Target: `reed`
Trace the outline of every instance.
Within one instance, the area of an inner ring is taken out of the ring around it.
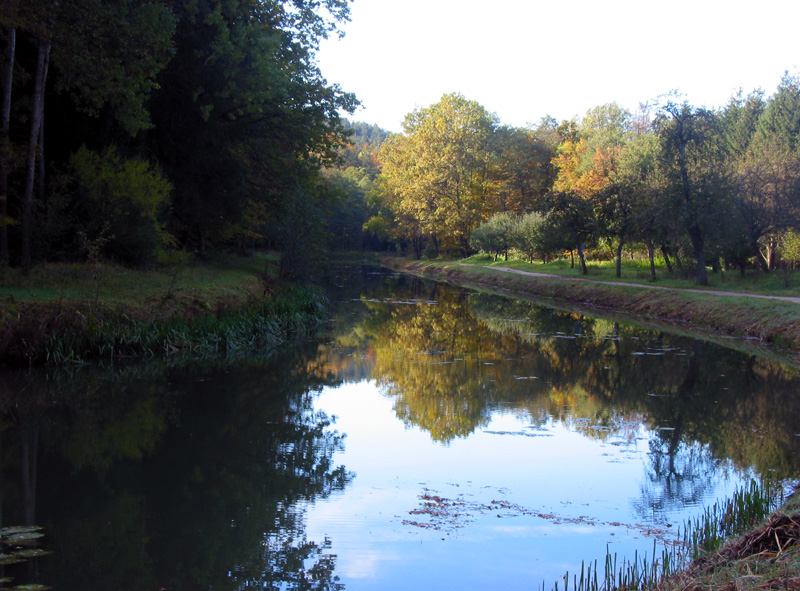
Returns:
[[[31,348],[23,353],[29,359],[44,359],[48,364],[61,365],[80,363],[93,359],[105,359],[168,355],[181,352],[200,354],[226,354],[272,348],[312,331],[323,320],[327,306],[325,297],[320,290],[305,286],[294,286],[275,293],[272,297],[262,300],[243,309],[230,309],[202,315],[192,320],[181,318],[151,321],[132,318],[121,312],[76,314],[71,316],[80,320],[71,322],[50,333],[38,343],[31,343]]]
[[[597,560],[587,564],[582,561],[579,573],[571,576],[568,571],[563,577],[563,591],[602,591],[654,589],[686,568],[691,561],[716,551],[727,539],[745,532],[764,520],[783,500],[782,489],[775,482],[751,480],[748,486],[736,490],[731,498],[708,507],[698,518],[688,520],[678,532],[676,541],[663,541],[660,548],[658,541],[654,540],[652,553],[641,556],[636,552],[632,560],[623,559],[607,550],[604,562],[600,567]],[[562,589],[557,581],[550,589],[557,591]],[[548,591],[544,582],[541,591]]]

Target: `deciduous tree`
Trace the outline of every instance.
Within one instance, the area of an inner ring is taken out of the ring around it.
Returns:
[[[727,190],[716,119],[714,114],[706,109],[694,107],[687,102],[678,103],[668,99],[663,105],[657,123],[658,133],[662,143],[666,172],[671,178],[672,189],[680,196],[682,207],[682,218],[685,229],[691,241],[695,265],[695,280],[697,285],[708,285],[705,253],[707,236],[721,212],[719,206]]]
[[[492,150],[492,137],[497,124],[497,119],[477,103],[457,94],[449,94],[430,107],[415,110],[406,117],[403,137],[386,143],[381,151],[383,185],[393,196],[394,210],[401,215],[410,215],[418,221],[420,228],[438,246],[468,251],[471,232],[490,214],[495,191],[494,158]]]

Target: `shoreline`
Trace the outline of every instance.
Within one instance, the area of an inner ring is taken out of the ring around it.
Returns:
[[[605,316],[618,316],[625,321],[669,330],[717,342],[722,345],[772,357],[800,367],[800,304],[797,298],[619,283],[522,271],[513,269],[464,264],[457,261],[418,261],[383,255],[379,263],[386,268],[440,281],[534,301],[541,304]]]

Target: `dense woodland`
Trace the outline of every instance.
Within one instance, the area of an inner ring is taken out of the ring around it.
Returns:
[[[800,79],[787,73],[770,96],[760,90],[735,95],[722,109],[695,107],[672,94],[631,113],[615,103],[593,107],[580,119],[558,121],[549,117],[525,128],[507,127],[482,106],[458,94],[445,95],[438,103],[407,114],[401,135],[342,118],[358,106],[357,97],[324,80],[315,62],[320,41],[338,32],[349,17],[349,0],[150,0],[16,0],[0,4],[3,53],[0,135],[0,261],[27,270],[42,261],[110,260],[135,266],[173,260],[178,252],[202,255],[212,248],[232,248],[246,254],[256,247],[281,250],[284,277],[307,278],[327,249],[393,249],[416,256],[520,253],[530,259],[571,256],[585,273],[587,256],[617,259],[617,273],[623,255],[649,257],[654,277],[656,263],[706,282],[707,267],[769,270],[800,261]]]
[[[287,253],[283,270],[286,276],[304,276],[311,249],[319,248],[330,190],[319,171],[332,164],[348,135],[338,117],[356,107],[356,98],[324,80],[314,60],[319,43],[349,18],[349,0],[150,0],[14,0],[0,4],[3,52],[0,145],[0,260],[28,270],[39,261],[113,260],[128,265],[149,265],[180,252],[203,253],[215,247],[251,248],[255,239]]]

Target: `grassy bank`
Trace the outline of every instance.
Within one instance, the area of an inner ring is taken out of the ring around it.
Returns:
[[[621,278],[616,277],[615,260],[600,260],[587,263],[587,276],[582,276],[577,266],[573,267],[568,259],[557,259],[545,264],[537,261],[533,263],[511,256],[507,261],[501,258],[494,262],[492,255],[478,254],[458,262],[465,264],[490,268],[503,267],[526,271],[537,271],[569,278],[583,278],[618,283],[632,283],[647,286],[654,286],[678,288],[695,288],[693,270],[688,275],[675,270],[671,273],[663,266],[663,260],[656,268],[656,280],[651,279],[649,264],[647,260],[623,260]],[[739,271],[729,272],[721,271],[708,273],[708,286],[698,288],[704,290],[727,290],[745,293],[800,297],[800,270],[778,270],[767,273],[749,269],[743,276]]]
[[[51,265],[35,268],[27,278],[10,269],[3,270],[0,291],[0,359],[4,365],[63,364],[102,358],[130,357],[188,352],[201,354],[228,353],[236,350],[274,347],[317,325],[324,313],[324,296],[317,290],[305,287],[279,285],[271,278],[277,259],[263,255],[249,258],[222,257],[200,263],[182,262],[159,270],[137,271],[111,265]]]
[[[632,318],[667,323],[692,334],[709,334],[776,345],[789,351],[792,357],[800,357],[800,305],[792,302],[747,297],[754,292],[741,291],[741,296],[722,296],[709,293],[696,293],[686,290],[695,286],[684,282],[675,289],[649,289],[647,280],[639,279],[642,287],[618,285],[599,284],[595,281],[570,281],[560,278],[534,277],[496,269],[487,264],[467,264],[457,261],[415,261],[392,257],[383,257],[382,264],[387,267],[461,285],[483,288],[502,293],[510,292],[545,298],[557,305],[602,313],[611,311],[624,313]],[[527,264],[515,263],[516,269],[552,273],[552,268],[531,267],[521,268]],[[593,274],[590,279],[606,281],[609,275]]]

